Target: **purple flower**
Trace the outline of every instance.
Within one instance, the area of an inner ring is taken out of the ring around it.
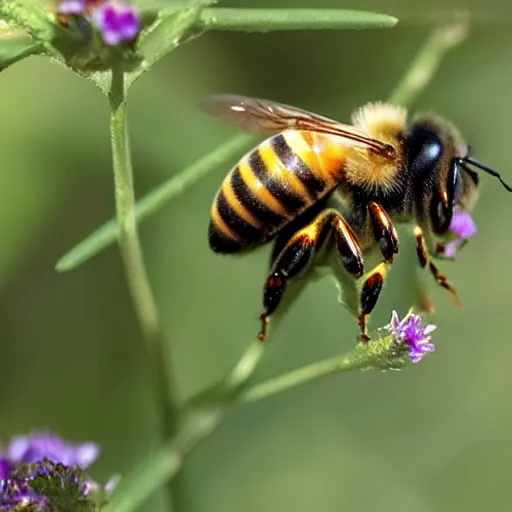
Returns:
[[[58,3],[57,12],[61,14],[76,15],[84,15],[89,13],[91,9],[98,6],[98,5],[106,2],[108,0],[60,0]]]
[[[2,457],[0,457],[0,481],[8,478],[11,473],[12,468],[12,464],[10,460],[6,458]]]
[[[87,0],[64,0],[59,3],[58,8],[58,12],[62,14],[82,14],[85,12],[87,5]]]
[[[462,211],[456,211],[453,215],[449,230],[457,237],[445,245],[444,252],[445,257],[450,258],[454,258],[457,251],[461,244],[476,234],[477,228],[473,219],[469,213]]]
[[[109,45],[116,45],[134,39],[138,34],[140,30],[140,17],[136,8],[123,0],[61,0],[58,4],[57,12],[66,15],[81,15],[87,17],[101,33],[104,41]]]
[[[91,15],[91,20],[96,27],[102,34],[103,40],[110,45],[116,45],[122,42],[134,39],[137,35],[140,29],[140,18],[137,11],[134,7],[119,1],[108,2],[102,3],[92,10]]]
[[[91,507],[84,508],[91,486],[86,474],[79,468],[73,468],[45,459],[36,463],[22,463],[17,465],[8,479],[0,480],[0,512],[19,512],[26,510],[41,512],[47,512],[59,510],[80,510],[91,510]]]
[[[430,341],[430,334],[436,329],[436,325],[430,324],[423,327],[421,316],[409,312],[401,321],[396,311],[393,311],[391,322],[385,327],[398,343],[402,344],[407,350],[412,363],[416,363],[420,361],[426,353],[433,352],[436,348]]]
[[[0,511],[5,512],[9,512],[15,510],[27,510],[41,512],[45,511],[49,509],[49,503],[45,497],[37,494],[28,484],[28,480],[0,480]]]
[[[99,446],[93,443],[76,444],[72,444],[65,441],[59,436],[48,433],[38,433],[28,436],[17,436],[12,439],[8,448],[7,455],[8,459],[13,463],[28,463],[37,462],[45,458],[51,461],[59,462],[67,466],[78,466],[86,468],[92,464],[97,458],[100,452]]]
[[[2,452],[0,448],[0,512],[19,512],[23,511],[40,512],[48,512],[58,510],[98,510],[99,502],[104,503],[113,492],[120,478],[116,474],[104,487],[90,478],[84,470],[95,461],[100,451],[98,445],[91,443],[72,444],[57,435],[45,432],[22,436],[15,436]]]

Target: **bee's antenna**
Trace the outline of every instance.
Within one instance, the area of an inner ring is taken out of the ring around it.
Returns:
[[[459,161],[467,171],[466,165],[471,165],[499,179],[501,183],[507,191],[512,192],[512,187],[505,183],[498,172],[467,156]]]

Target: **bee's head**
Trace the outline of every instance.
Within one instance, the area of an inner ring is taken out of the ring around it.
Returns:
[[[478,197],[478,188],[479,178],[473,167],[480,169],[498,178],[508,191],[512,191],[511,187],[504,183],[498,173],[471,158],[469,148],[455,127],[439,117],[429,115],[417,118],[409,127],[404,139],[408,168],[412,178],[415,212],[419,220],[428,224],[434,234],[443,235],[448,232],[454,211],[460,210],[470,212]]]

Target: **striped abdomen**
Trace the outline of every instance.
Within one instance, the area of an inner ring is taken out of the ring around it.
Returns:
[[[212,250],[223,253],[230,253],[250,248],[268,241],[287,224],[335,188],[343,178],[343,170],[347,155],[348,146],[339,137],[306,131],[290,130],[271,137],[247,154],[226,177],[212,205],[209,232],[209,243]]]

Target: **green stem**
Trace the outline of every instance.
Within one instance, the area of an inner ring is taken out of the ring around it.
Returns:
[[[200,14],[200,21],[202,28],[209,30],[227,30],[264,32],[272,30],[291,30],[344,29],[383,28],[394,26],[399,20],[391,16],[377,13],[339,9],[267,9],[245,8],[204,8]]]
[[[124,76],[123,70],[114,69],[112,73],[112,85],[110,93],[111,116],[110,125],[114,175],[117,222],[117,235],[130,293],[141,330],[148,347],[155,383],[155,390],[157,397],[157,403],[162,415],[162,434],[165,439],[169,439],[177,433],[177,401],[174,395],[175,386],[170,380],[170,362],[169,348],[165,347],[160,330],[157,308],[148,278],[138,234],[135,213],[135,202],[133,174],[127,127]]]
[[[145,338],[150,346],[150,350],[154,351],[154,345],[159,336],[159,321],[155,303],[149,283],[138,236],[135,215],[135,202],[133,176],[126,121],[126,105],[124,97],[124,74],[120,71],[113,73],[112,86],[110,98],[112,110],[111,115],[111,138],[115,184],[116,211],[117,217],[117,235],[126,272],[130,291],[138,319]]]
[[[336,374],[361,369],[371,368],[373,361],[373,356],[365,360],[359,356],[355,350],[351,352],[316,362],[270,379],[243,391],[236,398],[236,403],[244,403],[251,402],[263,399],[274,394],[279,393],[308,382],[314,380]]]
[[[258,340],[254,342],[249,346],[227,378],[223,381],[224,394],[228,395],[233,393],[237,393],[240,388],[249,380],[255,371],[264,353],[266,346],[266,344]]]

